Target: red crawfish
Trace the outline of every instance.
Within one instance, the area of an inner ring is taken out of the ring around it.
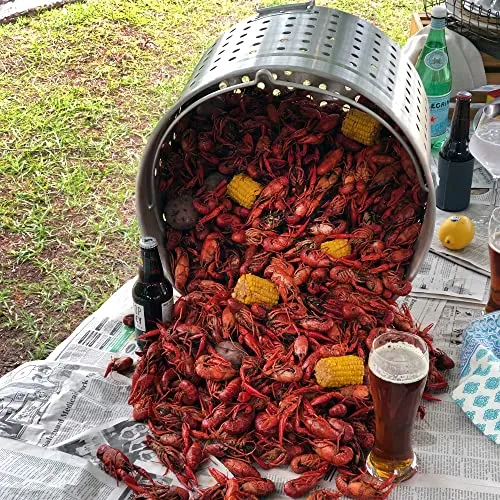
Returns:
[[[175,475],[180,482],[189,489],[192,489],[192,485],[197,486],[198,482],[193,470],[190,468],[181,452],[175,448],[162,444],[159,440],[147,435],[145,442],[146,446],[153,450],[162,464]]]
[[[241,435],[251,427],[254,421],[255,413],[253,406],[249,404],[237,404],[231,411],[228,418],[224,421],[220,427],[220,431],[236,436]]]
[[[249,464],[241,460],[230,458],[222,459],[222,462],[229,471],[236,477],[251,477],[260,478],[261,476],[259,472],[253,467]]]
[[[122,452],[104,443],[97,450],[97,457],[101,462],[104,470],[118,481],[122,481],[136,494],[136,498],[141,498],[149,500],[189,500],[189,494],[184,488],[172,486],[168,486],[154,481],[146,470],[131,463],[127,456]],[[145,480],[146,482],[138,483]]]
[[[312,447],[316,454],[320,456],[325,461],[335,466],[346,466],[354,457],[353,449],[347,446],[337,446],[333,441],[327,440],[315,440],[311,442]]]
[[[223,357],[216,354],[210,355],[202,355],[196,360],[195,369],[196,374],[201,377],[208,380],[221,381],[233,379],[238,375],[238,371],[233,368],[230,362],[224,359]]]
[[[275,489],[274,483],[270,480],[259,477],[246,477],[230,479],[228,478],[218,470],[213,468],[209,468],[210,473],[219,484],[227,485],[227,489],[225,498],[240,498],[240,493],[254,495],[257,497],[271,494]]]
[[[195,472],[199,467],[203,459],[203,455],[204,455],[202,447],[199,442],[194,442],[188,449],[185,455],[185,460],[188,467]]]
[[[154,482],[149,473],[142,468],[132,464],[126,455],[122,452],[106,444],[98,446],[96,457],[101,461],[103,469],[109,474],[119,480],[121,480],[128,485],[128,481],[136,485],[137,483],[131,474],[141,477],[153,483]]]
[[[284,486],[284,491],[287,496],[294,498],[298,498],[303,496],[318,484],[325,474],[328,469],[328,465],[322,465],[316,470],[306,472],[297,478],[286,482]]]
[[[184,292],[188,280],[189,274],[189,257],[187,253],[182,249],[176,246],[175,251],[175,259],[173,259],[174,283],[175,288],[181,292]]]
[[[370,500],[385,499],[394,487],[395,476],[392,476],[383,482],[379,482],[370,476],[362,475],[349,481],[343,475],[339,475],[336,480],[336,485],[340,493],[350,498],[361,500]]]
[[[106,377],[112,372],[110,371],[115,371],[121,374],[125,373],[132,367],[134,362],[132,358],[128,356],[123,357],[113,358],[112,359],[107,366],[107,367],[104,373],[104,377]]]
[[[257,413],[254,424],[255,428],[260,434],[265,435],[277,435],[278,425],[280,420],[277,415],[271,414],[267,411]]]
[[[338,500],[339,498],[339,492],[335,492],[330,490],[316,490],[307,496],[306,500]]]
[[[309,471],[317,470],[324,462],[319,456],[313,453],[305,454],[298,455],[293,458],[290,463],[290,467],[294,473],[300,474]]]

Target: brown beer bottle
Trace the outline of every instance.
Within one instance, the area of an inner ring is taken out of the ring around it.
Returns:
[[[474,158],[469,150],[469,131],[471,92],[461,91],[456,94],[456,105],[452,120],[450,135],[443,145],[438,158],[438,165],[439,183],[436,190],[436,206],[445,211],[458,212],[464,210],[468,207],[470,200],[474,163]]]
[[[140,239],[140,246],[141,252],[138,278],[132,290],[134,313],[135,332],[137,337],[148,331],[156,328],[156,323],[170,320],[171,318],[173,303],[173,289],[171,284],[164,276],[156,239],[152,237],[147,236]],[[140,348],[144,347],[144,342],[139,342]]]

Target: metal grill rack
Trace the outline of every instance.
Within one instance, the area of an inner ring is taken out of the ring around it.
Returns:
[[[480,51],[487,53],[497,58],[500,58],[500,11],[484,8],[479,1],[461,0],[446,0],[445,4],[448,12],[447,27],[471,40]],[[439,0],[424,0],[424,10],[429,17],[433,6],[444,3]]]

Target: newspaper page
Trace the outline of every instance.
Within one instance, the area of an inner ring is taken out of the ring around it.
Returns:
[[[159,462],[155,453],[146,445],[145,439],[150,430],[145,424],[127,419],[119,419],[107,426],[99,426],[58,445],[53,449],[83,458],[99,467],[99,461],[96,456],[98,447],[103,444],[107,444],[124,452],[133,464],[146,470],[150,473],[154,480],[164,484],[184,487],[171,472],[166,473],[165,466]],[[233,476],[217,458],[209,456],[197,472],[197,479],[199,484],[196,490],[214,485],[215,480],[208,471],[209,467],[214,467],[229,477]]]
[[[487,169],[476,161],[473,176],[470,206],[466,210],[460,213],[467,216],[474,222],[475,234],[473,242],[463,250],[455,251],[448,250],[441,244],[435,230],[431,245],[431,249],[436,253],[444,255],[466,267],[470,267],[489,276],[490,268],[488,249],[488,222],[494,208],[500,204],[500,198],[497,184]],[[445,220],[453,214],[436,208],[436,229]],[[433,171],[437,176],[437,157],[433,155],[431,167]]]
[[[0,437],[0,497],[4,500],[34,499],[67,500],[125,500],[132,497],[125,491],[125,486],[117,486],[116,481],[87,460],[69,455],[55,450],[50,450],[5,438]]]
[[[426,257],[421,267],[419,272],[413,281],[412,294],[416,296],[431,298],[439,298],[444,299],[452,297],[462,300],[480,303],[485,303],[488,298],[490,282],[489,278],[483,275],[468,269],[465,269],[461,266],[436,254],[429,252]]]
[[[134,328],[125,326],[122,321],[123,317],[133,312],[132,299],[132,288],[137,278],[133,278],[120,287],[97,311],[83,321],[67,339],[58,346],[48,357],[47,361],[63,361],[73,363],[89,364],[97,368],[105,368],[112,357],[129,356],[136,359],[137,344],[135,340]],[[180,297],[174,289],[174,300]]]
[[[409,308],[416,325],[419,325],[420,328],[424,328],[431,324],[436,325],[441,317],[447,301],[442,300],[438,300],[411,295],[409,296],[400,298],[399,303],[401,304],[406,304]]]
[[[497,445],[482,434],[455,403],[449,395],[459,382],[459,368],[458,364],[461,347],[463,330],[475,319],[484,314],[481,306],[461,302],[439,301],[443,303],[440,316],[431,332],[434,339],[433,344],[442,349],[453,358],[456,364],[455,368],[447,373],[447,379],[450,387],[448,392],[437,396],[441,402],[425,402],[426,415],[423,420],[417,419],[414,435],[414,447],[420,462],[420,473],[410,480],[398,486],[390,496],[395,499],[440,499],[444,498],[463,499],[491,499],[500,497],[500,450]],[[434,311],[440,309],[434,304],[429,310]]]
[[[97,368],[105,368],[112,357],[127,355],[133,357],[137,348],[133,328],[125,326],[122,321],[123,316],[132,313],[132,302],[131,295],[135,278],[127,282],[116,292],[94,313],[83,321],[67,339],[57,347],[48,357],[47,361],[62,361],[72,363],[81,363],[91,365]]]
[[[468,216],[474,224],[475,234],[472,243],[462,250],[447,250],[441,243],[437,235],[437,231],[434,232],[431,248],[434,252],[448,256],[460,263],[472,264],[477,269],[489,275],[490,269],[488,246],[488,223],[492,212],[495,207],[492,205],[485,205],[471,204],[462,214]],[[436,227],[453,214],[436,209]]]
[[[39,361],[27,363],[18,367],[0,380],[0,436],[15,439],[46,448],[51,447],[77,434],[121,417],[130,418],[132,410],[127,401],[130,390],[130,379],[115,372],[105,379],[102,369],[89,366],[65,363]]]

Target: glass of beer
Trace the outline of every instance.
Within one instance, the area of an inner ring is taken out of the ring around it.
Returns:
[[[488,235],[491,277],[490,288],[490,296],[485,311],[489,313],[500,309],[500,208],[495,208],[490,218],[489,225]]]
[[[429,355],[427,345],[420,337],[408,333],[389,330],[374,340],[369,357],[369,378],[375,413],[375,445],[367,459],[367,469],[370,474],[382,480],[395,475],[398,482],[409,478],[415,473],[417,464],[416,456],[412,448],[412,430],[417,411],[426,382],[429,366]]]

